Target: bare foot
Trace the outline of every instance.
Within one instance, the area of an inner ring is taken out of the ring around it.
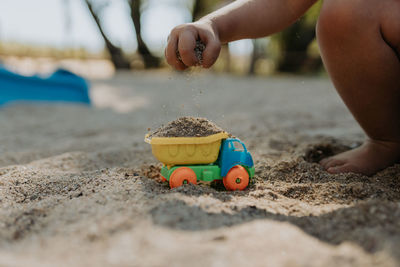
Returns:
[[[354,172],[352,173],[359,173],[367,175],[372,175],[381,170],[394,164],[395,163],[400,162],[400,143],[382,141],[372,140],[367,140],[364,144],[359,147],[349,151],[344,152],[334,156],[326,158],[320,161],[320,164],[331,174]]]

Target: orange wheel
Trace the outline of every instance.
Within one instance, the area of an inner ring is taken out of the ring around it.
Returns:
[[[196,184],[197,182],[197,178],[195,172],[191,169],[187,167],[180,167],[173,172],[170,177],[169,184],[170,184],[170,188],[173,188],[181,186],[189,183]]]
[[[226,189],[231,191],[238,190],[243,190],[248,186],[249,182],[249,175],[247,171],[243,166],[237,165],[233,167],[232,167],[227,174],[223,179],[223,183]]]
[[[161,178],[162,182],[166,182],[167,180],[165,177],[161,176]]]

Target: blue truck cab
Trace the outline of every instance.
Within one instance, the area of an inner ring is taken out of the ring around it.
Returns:
[[[218,164],[221,169],[220,177],[225,177],[231,168],[237,165],[241,165],[250,169],[254,166],[253,160],[251,155],[248,151],[244,143],[238,139],[234,138],[228,138],[223,140],[221,146],[220,152],[218,160]]]

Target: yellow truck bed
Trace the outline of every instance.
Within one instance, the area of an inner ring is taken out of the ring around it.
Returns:
[[[179,165],[204,164],[209,164],[214,162],[217,160],[221,144],[221,140],[230,137],[226,132],[222,132],[216,134],[204,137],[156,137],[150,138],[147,134],[144,141],[151,144],[153,154],[159,161],[168,166]]]

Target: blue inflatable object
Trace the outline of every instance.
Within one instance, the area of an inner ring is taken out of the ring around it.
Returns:
[[[82,103],[90,105],[89,90],[88,83],[82,77],[63,69],[58,70],[48,77],[32,76],[23,76],[4,69],[0,64],[0,106],[14,101],[35,102],[69,102]]]

